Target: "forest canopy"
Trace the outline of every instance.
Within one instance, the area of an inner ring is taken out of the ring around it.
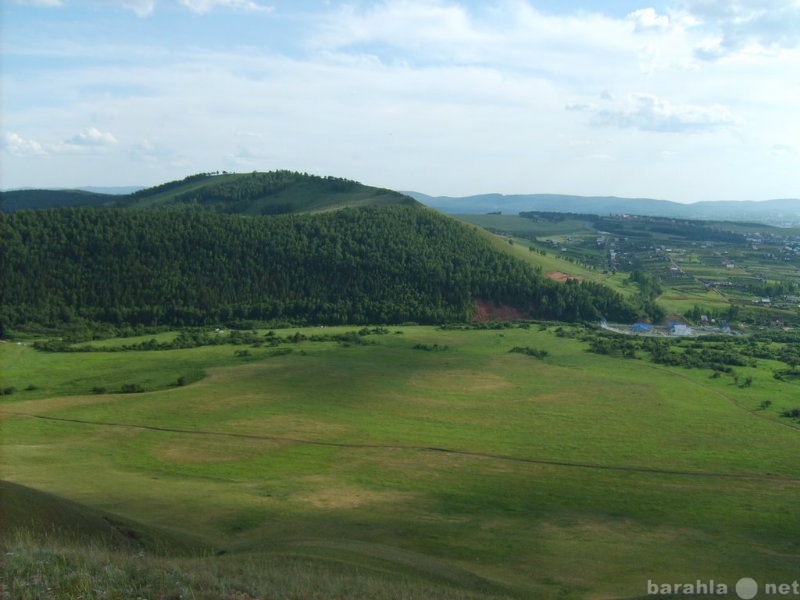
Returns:
[[[472,228],[427,208],[397,205],[333,211],[324,213],[263,216],[226,215],[214,212],[177,210],[139,211],[104,208],[75,208],[22,210],[0,216],[2,236],[2,304],[0,318],[3,328],[52,327],[78,321],[116,325],[196,326],[243,320],[285,319],[307,324],[434,323],[469,320],[479,299],[515,307],[534,318],[574,321],[599,319],[631,320],[637,311],[617,293],[598,284],[572,282],[561,284],[548,280],[529,265],[493,248],[488,240]]]

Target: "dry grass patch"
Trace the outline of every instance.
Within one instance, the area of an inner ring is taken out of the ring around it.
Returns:
[[[272,416],[236,421],[232,421],[225,424],[225,429],[241,434],[271,436],[313,441],[323,441],[338,438],[353,437],[354,431],[352,427],[341,423],[313,419],[307,414],[277,414]]]
[[[36,415],[50,413],[54,411],[71,409],[77,407],[118,403],[130,399],[132,395],[116,394],[109,394],[99,395],[90,395],[59,397],[44,399],[27,400],[0,405],[0,413],[3,417],[26,414]]]
[[[410,382],[413,386],[434,391],[453,392],[484,392],[495,391],[513,388],[514,385],[502,377],[490,372],[484,372],[452,369],[444,371],[432,372],[428,371],[413,375]]]
[[[303,483],[312,489],[296,495],[292,498],[317,509],[332,510],[343,510],[378,505],[399,505],[412,503],[416,498],[416,494],[391,490],[370,490],[355,485],[342,483],[334,478],[323,476],[311,476],[300,479]]]
[[[153,456],[161,461],[176,464],[206,464],[238,461],[269,449],[275,449],[281,446],[280,442],[263,441],[259,440],[225,439],[221,437],[210,436],[200,444],[196,439],[186,440],[174,440],[162,445],[153,451]]]

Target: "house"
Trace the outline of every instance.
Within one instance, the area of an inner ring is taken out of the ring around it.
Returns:
[[[680,336],[692,335],[692,330],[689,326],[684,323],[676,322],[669,322],[669,330],[671,335]]]

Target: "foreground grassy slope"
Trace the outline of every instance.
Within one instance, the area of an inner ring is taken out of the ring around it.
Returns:
[[[345,597],[349,599],[377,600],[403,598],[410,600],[437,598],[444,600],[500,600],[508,596],[493,593],[490,585],[471,576],[465,581],[454,581],[434,573],[421,577],[418,569],[398,569],[395,563],[383,563],[377,557],[368,566],[363,559],[353,564],[339,550],[336,557],[328,558],[294,553],[259,552],[211,555],[207,553],[165,553],[163,545],[154,550],[143,545],[122,545],[91,537],[68,537],[55,530],[18,528],[3,538],[0,547],[4,553],[0,583],[3,596],[20,600],[89,600],[115,598],[191,598],[201,600],[268,598],[276,600],[322,600]],[[3,508],[10,502],[25,501],[42,494],[21,486],[2,485]],[[73,503],[52,497],[47,502],[55,508],[64,508],[60,525],[75,532]],[[129,529],[127,535],[138,534],[139,529]],[[92,512],[81,507],[81,514]],[[457,573],[455,569],[448,569],[448,574]]]
[[[163,352],[38,354],[29,348],[2,344],[3,358],[13,358],[7,380],[21,391],[4,398],[4,471],[8,479],[181,536],[192,535],[231,556],[308,556],[458,583],[489,582],[520,597],[632,597],[645,595],[647,579],[669,582],[713,579],[733,583],[747,574],[763,581],[793,581],[800,558],[800,465],[796,452],[800,432],[775,412],[796,401],[797,384],[774,381],[768,361],[752,368],[753,384],[747,390],[700,372],[587,354],[583,343],[554,330],[447,331],[407,326],[396,333],[365,338],[375,344],[343,346],[334,342],[300,342],[282,357],[269,348],[251,348],[245,357],[225,345]],[[101,359],[125,364],[127,382],[147,377],[165,382],[162,389],[142,394],[87,394]],[[190,366],[208,375],[188,386],[171,385]],[[544,361],[508,351],[517,345],[549,350]],[[764,398],[774,399],[771,411],[756,410]]]

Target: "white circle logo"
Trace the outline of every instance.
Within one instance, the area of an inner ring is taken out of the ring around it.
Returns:
[[[747,577],[740,579],[736,584],[736,594],[743,600],[749,600],[755,597],[758,592],[758,584],[754,579]]]

